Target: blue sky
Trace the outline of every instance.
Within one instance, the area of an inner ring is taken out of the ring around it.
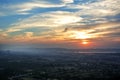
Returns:
[[[76,47],[83,47],[82,42],[87,42],[91,44],[89,47],[94,47],[92,46],[99,47],[110,47],[110,45],[113,47],[118,47],[120,44],[120,4],[120,0],[0,0],[0,39],[1,37],[0,43],[3,44],[19,44],[23,43],[34,44],[40,44],[48,46],[48,45],[54,47],[58,46],[59,47],[67,47],[71,46]]]

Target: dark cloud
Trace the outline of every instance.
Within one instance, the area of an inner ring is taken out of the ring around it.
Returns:
[[[109,37],[113,38],[117,37],[115,38],[120,38],[120,32],[116,32],[118,31],[114,32],[113,32],[105,34],[103,35]]]
[[[75,25],[69,26],[69,30],[78,30],[76,31],[83,30],[93,30],[95,31],[90,33],[94,33],[104,31],[105,31],[109,30],[107,31],[112,30],[120,29],[120,24],[117,20],[116,22],[109,22],[96,24],[86,25]]]
[[[67,32],[68,30],[68,28],[65,28],[63,32]]]

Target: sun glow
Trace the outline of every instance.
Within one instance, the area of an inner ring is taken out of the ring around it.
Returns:
[[[81,43],[85,45],[89,43],[87,41],[83,41],[83,42]]]
[[[84,32],[75,32],[75,38],[78,39],[86,39],[92,37],[90,35]]]
[[[82,18],[79,18],[75,16],[60,16],[55,19],[55,23],[60,24],[66,24],[75,23],[82,20]]]

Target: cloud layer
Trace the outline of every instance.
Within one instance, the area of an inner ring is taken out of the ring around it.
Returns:
[[[120,42],[120,36],[119,38],[120,32],[120,4],[119,6],[120,0],[97,0],[95,1],[91,0],[87,1],[81,0],[60,0],[56,1],[42,0],[29,0],[25,2],[9,3],[5,3],[0,5],[1,10],[0,14],[0,18],[7,18],[10,22],[10,18],[17,17],[17,22],[11,21],[11,23],[7,24],[5,23],[8,23],[7,20],[2,23],[7,25],[6,29],[2,27],[0,30],[0,36],[1,40],[0,41],[1,43],[12,42],[26,42],[31,43],[29,42],[37,43],[48,42],[46,43],[54,42],[58,41],[58,43],[65,43],[69,42],[71,44],[75,43],[79,43],[79,39],[81,42],[84,38],[88,40],[88,41],[99,42],[99,38],[101,40],[102,38],[103,42],[103,43],[110,40],[114,42]],[[50,40],[49,41],[49,42],[46,41]]]

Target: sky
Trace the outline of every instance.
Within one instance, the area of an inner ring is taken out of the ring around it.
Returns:
[[[119,48],[120,46],[120,0],[0,0],[0,46],[6,45],[33,46],[43,48]]]

